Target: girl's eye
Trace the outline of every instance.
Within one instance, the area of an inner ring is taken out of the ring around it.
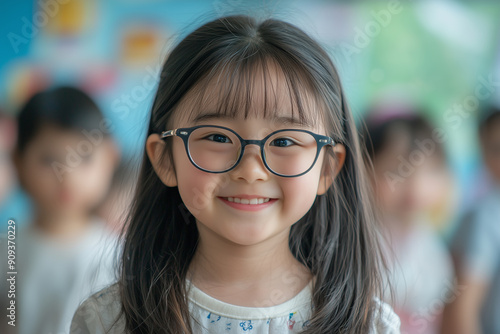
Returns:
[[[288,147],[294,145],[294,143],[292,140],[285,138],[279,138],[272,140],[270,144],[272,146],[284,147]]]
[[[220,134],[213,134],[206,137],[205,138],[212,141],[220,143],[231,143],[231,141],[227,136]]]

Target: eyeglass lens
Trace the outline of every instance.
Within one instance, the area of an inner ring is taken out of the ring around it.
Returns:
[[[306,132],[288,130],[278,132],[269,137],[264,146],[264,156],[269,168],[276,173],[283,175],[295,175],[303,173],[310,168],[316,158],[317,146],[316,139],[310,134]],[[231,131],[215,127],[201,127],[196,129],[190,134],[188,142],[188,148],[191,158],[195,164],[205,170],[215,172],[221,172],[229,169],[234,166],[238,159],[241,151],[241,143],[237,136]]]

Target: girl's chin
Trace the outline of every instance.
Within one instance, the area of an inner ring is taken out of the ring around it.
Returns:
[[[265,226],[259,229],[257,228],[247,229],[249,228],[239,230],[237,229],[233,230],[231,234],[223,236],[228,240],[235,244],[243,246],[252,246],[257,245],[272,239],[279,235],[285,231],[279,231],[275,229],[271,230],[269,226]],[[288,237],[286,240],[288,241]],[[289,231],[289,229],[286,230]]]
[[[218,230],[211,229],[213,233],[224,239],[230,243],[236,246],[251,246],[259,244],[269,239],[274,235],[280,234],[275,232],[269,228],[269,224],[261,223],[253,222],[255,223],[247,223],[249,224],[253,224],[253,226],[235,226],[231,223],[225,227],[221,233],[219,228]]]

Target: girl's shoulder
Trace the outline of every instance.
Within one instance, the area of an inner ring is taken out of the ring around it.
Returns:
[[[118,283],[114,284],[95,293],[85,300],[78,308],[73,317],[71,325],[70,333],[86,334],[97,333],[120,334],[125,332],[125,326],[124,319],[121,315],[121,302]]]
[[[374,309],[372,325],[370,329],[370,334],[400,334],[400,320],[390,305],[384,302],[376,297],[374,300]]]

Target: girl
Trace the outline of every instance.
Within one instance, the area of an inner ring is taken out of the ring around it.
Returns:
[[[72,326],[73,333],[335,333],[399,333],[399,320],[389,307],[379,301],[381,261],[358,136],[336,70],[325,51],[305,33],[293,25],[274,19],[259,22],[247,16],[230,16],[207,23],[190,34],[173,49],[165,62],[151,114],[142,169],[125,236],[120,278],[118,283],[88,299],[75,314]]]

